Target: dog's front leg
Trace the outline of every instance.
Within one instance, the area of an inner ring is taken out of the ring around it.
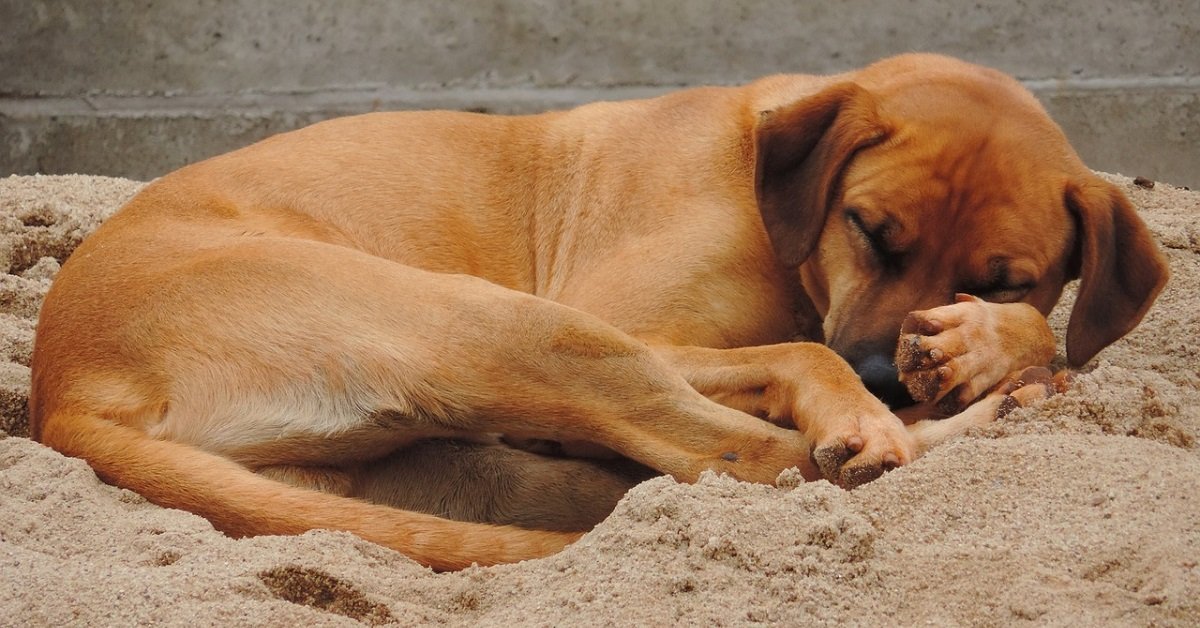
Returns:
[[[788,343],[775,345],[729,349],[712,349],[695,347],[655,346],[655,351],[677,370],[692,387],[714,401],[781,425],[793,426],[805,435],[812,446],[812,460],[826,478],[843,486],[855,486],[874,479],[886,471],[912,460],[915,452],[912,439],[898,418],[865,389],[849,365],[827,347],[813,343]]]
[[[600,445],[682,481],[694,481],[706,470],[725,473],[746,481],[773,483],[782,470],[797,466],[806,477],[820,476],[808,457],[811,447],[804,434],[770,425],[702,396],[643,343],[596,318],[560,304],[478,283],[475,292],[488,291],[489,299],[475,299],[489,308],[468,318],[475,329],[444,333],[439,358],[455,366],[454,381],[464,384],[439,387],[455,390],[455,404],[462,409],[452,422],[460,431],[497,432],[510,436],[567,442],[580,441]],[[444,338],[460,338],[474,334],[479,341],[464,344],[465,354],[453,354]]]
[[[912,313],[903,322],[896,358],[901,380],[905,383],[912,397],[922,403],[900,412],[916,442],[918,455],[973,428],[985,426],[1015,408],[1030,405],[1066,388],[1069,374],[1064,371],[1055,376],[1046,368],[1055,353],[1055,339],[1044,317],[1032,306],[1022,303],[992,303],[967,295],[958,295],[954,304]]]
[[[994,388],[1006,378],[1028,367],[1046,367],[1055,354],[1055,339],[1043,315],[1030,305],[1022,303],[990,303],[973,296],[959,294],[954,304],[910,313],[902,324],[896,359],[901,379],[914,399],[920,402],[936,402],[947,414],[961,410]]]

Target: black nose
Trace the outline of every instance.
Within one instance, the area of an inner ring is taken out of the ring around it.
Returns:
[[[916,403],[909,394],[906,388],[899,380],[899,372],[890,359],[881,354],[872,354],[861,360],[855,365],[855,369],[868,390],[892,409],[896,409],[908,406]]]

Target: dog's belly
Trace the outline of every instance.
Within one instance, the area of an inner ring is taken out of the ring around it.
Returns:
[[[434,426],[422,418],[397,411],[365,411],[350,399],[332,399],[313,390],[307,399],[238,399],[233,402],[205,408],[183,407],[170,410],[158,424],[148,430],[151,436],[190,444],[228,457],[251,468],[273,465],[304,465],[339,466],[378,459],[422,439],[436,437],[470,437],[470,433]]]

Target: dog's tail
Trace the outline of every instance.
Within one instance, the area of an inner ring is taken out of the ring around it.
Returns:
[[[231,460],[185,444],[151,438],[144,433],[89,413],[57,412],[42,423],[39,440],[65,454],[86,460],[103,481],[136,491],[157,505],[186,510],[205,517],[218,529],[233,537],[298,534],[313,529],[345,530],[367,540],[396,550],[438,571],[461,569],[476,563],[484,565],[513,562],[552,554],[578,538],[581,533],[554,532],[454,521],[283,484],[261,476]]]

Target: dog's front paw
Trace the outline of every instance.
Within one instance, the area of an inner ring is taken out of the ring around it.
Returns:
[[[827,480],[845,488],[852,488],[878,478],[884,473],[907,463],[915,458],[915,443],[901,421],[880,404],[880,409],[848,418],[823,422],[824,428],[814,439],[812,459]]]
[[[901,380],[916,401],[936,401],[947,414],[960,410],[998,384],[1006,375],[1024,367],[1047,365],[1054,354],[1054,339],[1044,318],[1030,305],[1019,303],[1000,304],[987,302],[973,296],[959,294],[954,304],[910,313],[903,322],[896,355],[896,363]]]

